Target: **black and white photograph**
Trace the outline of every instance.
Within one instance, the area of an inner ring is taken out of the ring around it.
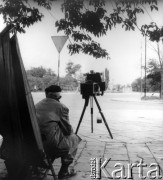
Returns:
[[[0,0],[0,124],[0,180],[85,180],[98,179],[102,180],[113,179],[127,179],[138,180],[163,179],[163,0],[157,0]]]

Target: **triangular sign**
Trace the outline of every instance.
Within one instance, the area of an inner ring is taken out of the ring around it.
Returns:
[[[60,53],[64,45],[68,38],[67,36],[53,36],[51,37],[59,53]]]

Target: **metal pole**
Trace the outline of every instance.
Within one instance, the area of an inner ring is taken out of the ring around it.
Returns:
[[[113,138],[113,137],[108,125],[104,115],[100,106],[95,95],[93,95],[94,98],[97,106],[100,114],[101,114],[103,120],[108,131],[111,138],[112,140]]]
[[[91,133],[93,133],[93,96],[90,96],[90,101],[91,115]]]
[[[141,94],[141,98],[142,96],[142,41],[141,44],[141,88],[140,86],[141,90],[140,88]]]
[[[146,32],[145,34],[145,83],[144,96],[146,99],[146,94],[147,90],[146,85]]]
[[[59,52],[58,59],[58,71],[57,84],[59,85],[60,84],[59,80],[60,76],[59,75],[60,63],[60,54]]]

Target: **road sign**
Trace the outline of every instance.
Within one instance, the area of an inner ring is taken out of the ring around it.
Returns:
[[[53,41],[53,42],[55,45],[59,53],[60,53],[64,45],[68,38],[67,36],[53,36],[51,37]]]
[[[57,80],[59,86],[59,76],[60,62],[60,53],[62,49],[68,38],[67,36],[53,36],[51,37],[53,41],[53,42],[57,49],[59,53],[58,58],[58,75]]]

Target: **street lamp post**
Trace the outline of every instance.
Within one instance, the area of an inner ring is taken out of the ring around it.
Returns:
[[[141,68],[141,81],[140,84],[141,82],[140,86],[141,96],[142,98],[142,41],[141,44],[141,66],[140,64]]]
[[[145,68],[144,66],[145,70],[145,81],[144,94],[145,99],[146,97],[147,88],[146,85],[146,79],[147,81],[146,76],[146,57],[147,47],[146,48],[147,44],[146,40],[147,42],[146,37],[146,32],[145,34]]]

